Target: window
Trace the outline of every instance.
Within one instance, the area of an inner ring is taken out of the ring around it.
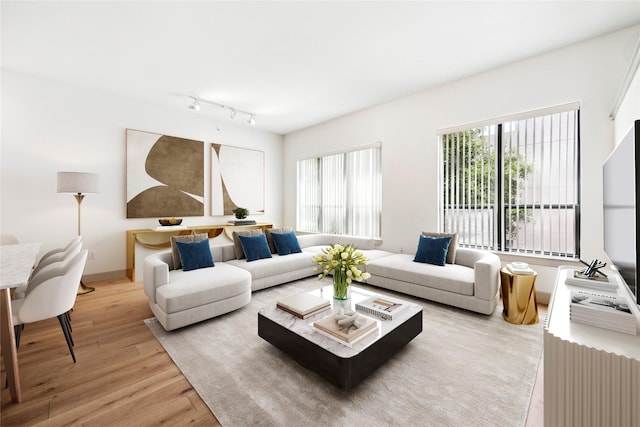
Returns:
[[[377,238],[381,237],[381,145],[377,144],[366,148],[298,161],[297,166],[298,185],[297,194],[297,229],[302,231],[352,235],[356,236]]]
[[[579,219],[580,215],[579,190],[579,111],[577,104],[504,119],[441,133],[439,137],[442,158],[440,179],[441,189],[441,230],[459,233],[459,242],[464,246],[519,253],[575,258],[579,258]]]

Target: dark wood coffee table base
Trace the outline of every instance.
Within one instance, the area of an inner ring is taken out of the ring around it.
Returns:
[[[420,310],[394,329],[351,358],[340,357],[275,322],[258,312],[258,335],[287,354],[302,366],[322,376],[338,387],[348,390],[358,385],[369,375],[389,359],[422,331],[422,311]]]

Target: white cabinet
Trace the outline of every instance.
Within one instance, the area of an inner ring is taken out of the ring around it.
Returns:
[[[570,321],[569,315],[571,286],[565,284],[566,275],[574,269],[567,267],[559,267],[555,286],[544,327],[544,419],[546,427],[559,426],[625,426],[640,427],[640,337]],[[615,273],[611,273],[619,283],[618,292],[631,300],[631,295]],[[636,305],[631,305],[639,324],[640,314]]]

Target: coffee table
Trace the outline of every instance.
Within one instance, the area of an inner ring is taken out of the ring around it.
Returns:
[[[420,333],[422,329],[422,309],[420,305],[404,301],[408,306],[394,320],[379,320],[379,331],[370,335],[355,343],[350,347],[315,331],[310,325],[315,321],[333,313],[328,310],[306,319],[300,319],[291,314],[277,308],[275,303],[258,310],[258,335],[293,358],[299,364],[325,378],[338,387],[348,390],[356,386]],[[356,286],[351,286],[351,309],[358,302],[376,294]],[[334,303],[332,285],[309,292],[331,301],[334,307],[341,302]]]

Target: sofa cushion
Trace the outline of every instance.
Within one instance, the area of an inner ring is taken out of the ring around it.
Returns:
[[[358,249],[362,252],[369,262],[377,260],[377,259],[393,255],[393,253],[387,251],[376,249],[364,250]],[[319,254],[321,254],[323,249],[329,246],[310,246],[303,248],[303,252],[307,253],[312,254],[314,258]],[[368,270],[368,265],[358,267],[364,272]]]
[[[457,249],[458,247],[458,233],[443,233],[423,231],[422,235],[430,237],[451,237],[451,240],[447,250],[446,263],[453,264],[455,263]]]
[[[291,227],[282,227],[278,228],[273,228],[265,230],[266,239],[270,249],[271,253],[273,254],[277,253],[277,249],[273,240],[271,233],[287,233],[293,231]]]
[[[463,295],[473,296],[475,288],[475,269],[455,264],[448,264],[443,267],[430,264],[414,262],[413,255],[405,254],[394,254],[373,261],[367,265],[367,271],[374,276],[378,276],[427,287],[451,292]],[[375,278],[370,281],[375,285]]]
[[[158,287],[156,291],[156,304],[167,314],[178,312],[239,295],[251,289],[251,276],[245,271],[222,262],[218,262],[215,267],[204,268],[192,271],[176,270],[170,272],[170,279],[168,284]]]
[[[208,239],[207,240],[203,240],[191,242],[184,242],[176,241],[176,245],[179,253],[183,271],[189,271],[201,268],[213,267],[214,263]]]
[[[237,259],[245,259],[245,255],[239,236],[254,236],[262,233],[262,231],[258,229],[251,229],[248,230],[233,231],[232,235],[233,239],[234,247]]]
[[[313,261],[312,254],[305,252],[291,254],[286,256],[281,256],[277,254],[273,254],[271,259],[262,259],[251,262],[247,262],[243,260],[231,260],[226,263],[243,269],[250,272],[253,280],[261,279],[274,276],[287,272],[306,269],[309,269],[309,276],[313,276],[316,265]]]
[[[427,263],[445,267],[446,261],[447,250],[451,241],[451,237],[432,237],[421,235],[419,238],[419,242],[414,261],[422,263]]]
[[[281,255],[288,255],[294,253],[301,253],[302,250],[296,236],[296,234],[292,231],[285,233],[281,233],[271,232],[270,234],[272,238],[278,254]]]
[[[183,235],[173,236],[170,237],[170,241],[172,252],[173,265],[176,270],[182,268],[180,257],[177,247],[175,243],[179,241],[180,242],[190,242],[199,241],[207,239],[208,241],[208,235],[205,233],[198,234]]]
[[[255,260],[267,258],[271,258],[272,256],[267,243],[265,235],[262,233],[257,234],[259,235],[247,236],[240,235],[239,238],[244,252],[248,263]]]

